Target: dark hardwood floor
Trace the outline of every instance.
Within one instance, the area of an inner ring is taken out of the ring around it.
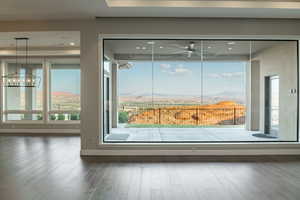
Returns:
[[[112,158],[104,157],[79,157],[80,137],[62,137],[0,136],[0,200],[92,200],[96,199],[111,200],[146,200],[150,199],[157,200],[188,200],[192,199],[207,200],[296,200],[300,199],[300,157],[296,156],[246,157],[167,157],[163,158],[153,157],[116,157]]]

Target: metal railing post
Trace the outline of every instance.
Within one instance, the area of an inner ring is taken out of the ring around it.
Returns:
[[[159,124],[161,124],[161,108],[159,108]]]
[[[196,125],[200,124],[199,123],[199,112],[197,107],[196,110],[196,117],[197,121],[196,119]]]
[[[234,106],[233,118],[234,122],[233,120],[235,126],[236,124],[236,108]]]

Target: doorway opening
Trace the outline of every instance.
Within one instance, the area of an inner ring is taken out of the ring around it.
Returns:
[[[266,77],[265,81],[266,81],[265,85],[266,89],[265,88],[266,95],[265,99],[266,101],[265,110],[266,108],[265,115],[265,134],[275,137],[277,137],[279,129],[279,76],[277,75],[272,75],[274,76],[270,76]]]

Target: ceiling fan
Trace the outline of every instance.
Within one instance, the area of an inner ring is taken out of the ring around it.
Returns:
[[[195,48],[195,43],[194,42],[190,42],[186,49],[188,58],[190,58],[191,57],[194,52],[195,54],[196,49]]]
[[[170,48],[170,52],[168,53],[175,54],[186,54],[188,58],[190,58],[194,55],[198,57],[202,57],[200,56],[207,57],[214,57],[217,55],[214,53],[212,53],[208,51],[209,50],[205,48],[201,48],[201,45],[195,45],[197,44],[193,41],[191,41],[186,45],[175,44],[171,45],[174,46]],[[201,52],[202,50],[203,54]]]

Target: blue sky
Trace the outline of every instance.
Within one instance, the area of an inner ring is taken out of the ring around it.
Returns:
[[[52,68],[51,73],[51,88],[52,92],[67,92],[75,94],[80,94],[80,70],[78,69],[73,69],[75,70],[69,69],[57,69],[53,70]],[[43,71],[42,69],[38,69],[35,74],[39,79],[39,83],[37,89],[37,90],[42,91],[43,89]],[[25,75],[25,70],[22,70],[21,73],[24,77]]]
[[[154,93],[169,95],[200,95],[201,85],[201,62],[157,62],[154,62],[153,78]],[[203,62],[203,79],[204,95],[213,95],[223,93],[237,93],[244,96],[245,84],[245,70],[246,62],[237,61],[235,62],[219,62]],[[120,94],[130,94],[134,95],[151,94],[152,90],[152,66],[151,62],[132,62],[133,67],[129,69],[124,69],[119,71],[119,90]]]
[[[66,69],[68,70],[60,69],[54,69],[56,70],[51,70],[51,84],[52,92],[68,92],[76,94],[80,94],[80,70],[74,70]]]

